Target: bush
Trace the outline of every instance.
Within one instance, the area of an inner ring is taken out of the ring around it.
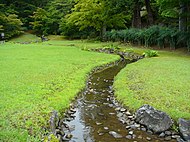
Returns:
[[[59,26],[59,31],[61,34],[62,35],[66,37],[66,38],[73,39],[82,39],[93,38],[97,37],[97,35],[96,30],[92,28],[88,28],[84,29],[81,31],[80,31],[79,27],[75,26],[77,25],[67,23],[64,18],[63,18]]]
[[[5,39],[9,39],[14,36],[18,35],[22,33],[22,27],[21,27],[23,23],[21,21],[16,14],[11,14],[7,15],[2,13],[0,13],[0,27],[1,31],[0,32],[4,32],[5,34]]]
[[[157,57],[158,56],[158,52],[153,50],[148,50],[146,51],[142,54],[146,57]]]
[[[111,30],[113,31],[106,32],[104,39],[105,39],[108,41],[118,41],[126,43],[130,42],[131,43],[141,45],[148,47],[152,46],[157,45],[161,48],[168,46],[171,48],[169,49],[176,49],[176,48],[184,46],[187,47],[188,51],[190,51],[190,33],[188,32],[182,32],[177,30],[179,29],[174,28],[158,26],[157,24],[146,29],[136,29],[134,28],[116,31],[117,30]]]

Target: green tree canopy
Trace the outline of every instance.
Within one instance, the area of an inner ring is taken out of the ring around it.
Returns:
[[[94,28],[101,33],[105,32],[107,27],[108,28],[111,27],[111,28],[116,27],[125,27],[125,21],[127,17],[126,16],[123,12],[119,11],[116,10],[118,10],[117,5],[117,3],[115,3],[115,8],[112,7],[113,5],[107,1],[105,0],[76,0],[76,4],[74,8],[71,10],[73,11],[71,14],[67,15],[67,22],[71,24],[73,24],[73,23],[81,29],[79,30],[82,30],[88,27],[92,27]]]
[[[13,36],[18,35],[21,33],[22,33],[22,26],[23,24],[16,14],[11,14],[15,12],[15,11],[10,9],[9,6],[7,9],[4,4],[0,4],[0,32],[4,32],[5,34],[5,38],[9,38]]]

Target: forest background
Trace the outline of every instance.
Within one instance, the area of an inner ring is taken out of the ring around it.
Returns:
[[[130,41],[130,38],[136,37],[132,42],[147,45],[158,44],[161,48],[168,44],[173,48],[180,47],[185,47],[190,48],[189,35],[188,31],[190,30],[190,0],[40,0],[42,1],[35,0],[31,1],[27,0],[1,0],[0,5],[0,32],[5,34],[5,38],[9,39],[31,29],[37,36],[53,34],[56,35],[63,35],[72,38],[95,38],[107,40],[114,40]],[[150,39],[151,36],[154,39]]]

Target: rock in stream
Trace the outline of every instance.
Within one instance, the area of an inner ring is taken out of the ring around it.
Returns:
[[[181,118],[178,120],[179,126],[179,128],[180,134],[184,140],[190,142],[190,120],[186,120]]]
[[[141,124],[146,126],[147,128],[151,130],[155,133],[159,133],[167,130],[171,127],[173,123],[171,118],[164,112],[157,110],[151,106],[149,105],[143,105],[138,111],[137,109],[136,116],[136,121]]]

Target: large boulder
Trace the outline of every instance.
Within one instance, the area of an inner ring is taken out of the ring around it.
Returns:
[[[171,127],[173,123],[170,117],[164,112],[157,110],[149,105],[143,105],[138,111],[137,109],[136,116],[136,121],[141,124],[146,126],[147,128],[151,130],[155,133],[159,133],[167,130]]]
[[[179,126],[179,130],[180,134],[184,140],[189,142],[190,140],[190,120],[186,120],[181,118],[178,120]]]

